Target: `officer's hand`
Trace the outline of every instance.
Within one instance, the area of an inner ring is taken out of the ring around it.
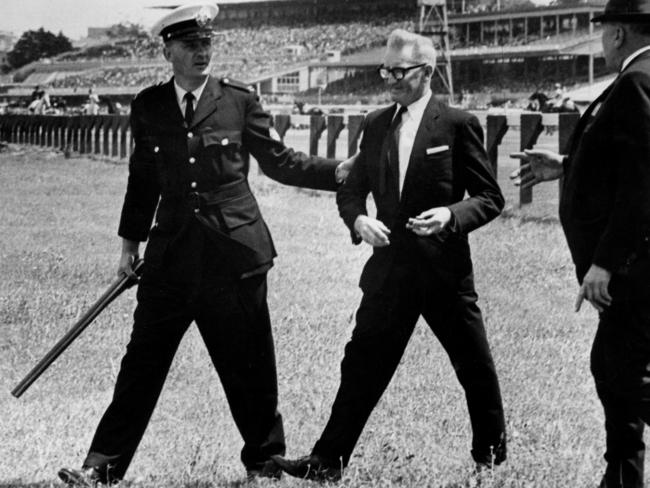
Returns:
[[[335,178],[337,183],[344,183],[348,176],[358,156],[358,152],[357,154],[347,159],[342,162],[336,167],[335,174]]]
[[[527,149],[523,152],[510,154],[510,158],[520,159],[524,164],[519,168],[511,173],[510,176],[516,186],[520,186],[523,188],[529,188],[543,181],[548,181],[560,178],[563,174],[562,155],[556,153],[548,150],[538,149]]]
[[[598,266],[592,264],[584,278],[576,302],[575,308],[576,312],[580,310],[582,303],[584,299],[588,300],[598,312],[603,312],[604,308],[608,307],[611,303],[612,299],[609,293],[608,288],[611,276],[611,272]]]
[[[137,278],[137,276],[133,270],[133,264],[138,259],[139,247],[139,242],[123,239],[122,250],[118,266],[117,274],[119,277],[126,275],[132,278]]]
[[[364,241],[374,247],[384,247],[390,244],[389,238],[390,230],[385,226],[383,222],[365,215],[359,215],[356,219],[354,225],[354,229],[363,240]]]
[[[428,236],[441,231],[447,226],[451,219],[451,211],[446,207],[436,207],[423,212],[414,218],[410,218],[406,224],[406,228],[410,230],[419,236]]]

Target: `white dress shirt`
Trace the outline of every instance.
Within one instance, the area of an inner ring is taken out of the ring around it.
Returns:
[[[184,97],[187,92],[188,91],[178,85],[174,78],[174,87],[176,95],[178,105],[181,111],[182,116],[185,116],[186,101],[185,101]],[[206,77],[205,81],[197,88],[191,92],[194,96],[193,103],[193,108],[196,109],[198,102],[203,91],[208,81],[208,77]]]
[[[417,131],[420,125],[425,110],[432,96],[432,91],[428,90],[423,96],[406,107],[407,111],[402,116],[402,122],[398,131],[398,148],[399,170],[399,191],[401,196],[404,181]],[[399,104],[396,113],[400,108]]]
[[[646,51],[650,50],[650,45],[648,45],[641,48],[634,52],[623,61],[620,71],[623,71],[633,60]]]

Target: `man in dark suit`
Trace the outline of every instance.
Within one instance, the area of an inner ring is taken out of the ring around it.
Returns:
[[[650,0],[609,0],[603,14],[592,19],[603,24],[602,42],[607,67],[619,73],[616,79],[589,107],[578,122],[567,157],[543,149],[512,155],[523,160],[522,168],[511,175],[517,183],[526,187],[564,175],[560,206],[560,218],[575,266],[580,288],[575,310],[586,299],[599,311],[600,320],[591,354],[591,368],[605,415],[607,468],[601,483],[602,488],[635,488],[643,486],[644,454],[643,432],[645,423],[650,422],[650,228]]]
[[[240,457],[250,477],[278,477],[281,470],[268,458],[285,450],[282,420],[277,410],[277,385],[274,349],[266,297],[266,275],[276,255],[272,240],[247,181],[249,152],[268,176],[287,184],[334,191],[336,161],[308,157],[285,147],[269,135],[269,118],[247,86],[227,79],[214,79],[209,75],[212,52],[211,23],[219,9],[213,4],[178,7],[162,19],[153,30],[163,38],[165,59],[171,64],[174,76],[169,82],[143,90],[132,102],[131,127],[135,142],[119,230],[124,243],[118,273],[133,273],[131,267],[139,252],[139,243],[148,240],[144,269],[138,289],[133,331],[117,380],[113,400],[101,420],[81,470],[62,469],[58,475],[69,484],[83,486],[115,481],[123,478],[151,416],[179,342],[191,322],[195,320],[222,383],[237,427],[245,441]]]
[[[467,234],[496,217],[505,203],[483,147],[481,126],[475,116],[449,107],[433,99],[430,85],[435,63],[435,51],[429,39],[398,29],[390,35],[383,65],[379,69],[380,76],[386,80],[391,97],[397,103],[368,115],[358,156],[337,198],[340,213],[356,244],[364,241],[374,247],[373,254],[365,266],[360,280],[363,296],[356,318],[356,326],[346,347],[341,369],[341,384],[325,429],[309,456],[295,460],[274,456],[274,460],[289,474],[320,481],[338,479],[350,460],[350,456],[366,422],[398,365],[418,318],[422,315],[447,352],[466,395],[473,432],[472,455],[480,470],[504,462],[506,455],[505,425],[499,386],[474,288],[472,265]],[[369,192],[373,195],[377,210],[377,219],[367,215],[366,202]]]

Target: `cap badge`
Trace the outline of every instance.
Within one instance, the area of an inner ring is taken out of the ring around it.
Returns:
[[[212,17],[210,11],[210,9],[206,7],[202,7],[195,15],[194,18],[198,26],[203,29],[203,28],[207,27],[210,22]]]

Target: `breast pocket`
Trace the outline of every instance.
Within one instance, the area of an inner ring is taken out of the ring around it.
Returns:
[[[202,156],[208,164],[213,165],[213,170],[222,180],[229,181],[239,173],[245,170],[246,162],[242,148],[242,136],[241,131],[220,129],[207,131],[202,134],[203,152]]]
[[[235,130],[225,130],[211,130],[207,131],[202,134],[202,140],[204,148],[211,150],[215,150],[228,153],[233,151],[237,151],[241,148],[242,138],[241,131]]]
[[[428,183],[445,182],[451,183],[453,176],[453,167],[452,154],[450,150],[447,150],[442,152],[426,155],[424,159],[423,170],[423,177]]]

